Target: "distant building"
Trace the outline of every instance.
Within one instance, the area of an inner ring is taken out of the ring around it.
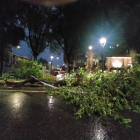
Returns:
[[[4,61],[3,64],[3,72],[6,73],[4,72],[8,73],[6,72],[15,73],[17,71],[18,65],[17,59],[19,58],[29,60],[29,58],[15,54],[13,54],[8,61]]]
[[[86,69],[91,70],[96,70],[94,69],[98,66],[100,66],[99,61],[100,57],[94,53],[90,52],[85,52],[75,51],[71,57],[70,62],[70,68],[71,70],[75,70],[79,68],[77,67],[81,67],[85,68],[88,64],[88,68]],[[67,65],[66,57],[64,53],[64,61]]]
[[[88,52],[81,52],[75,51],[71,57],[70,62],[71,62],[70,64],[70,68],[71,70],[75,70],[79,68],[77,67],[83,67],[84,69],[88,65],[87,70],[91,70],[94,71],[97,66],[100,70],[102,67],[102,60],[100,56],[95,53],[94,53],[93,49],[91,52],[87,51]],[[118,56],[105,57],[105,70],[110,70],[108,71],[114,70],[119,68],[120,69],[129,65],[132,65],[132,57],[131,59],[130,54],[126,53],[127,54],[116,55]],[[67,63],[65,58],[67,57],[64,57],[65,64],[66,63]]]
[[[122,69],[120,68],[126,67],[130,65],[132,65],[132,60],[129,54],[124,55],[110,57],[106,57],[106,63],[105,64],[107,69],[109,69],[109,71],[114,69],[118,68]]]
[[[19,58],[29,60],[29,58],[15,54],[13,54],[8,61],[4,61],[4,67],[12,67],[13,65],[16,66],[17,62],[18,57]]]

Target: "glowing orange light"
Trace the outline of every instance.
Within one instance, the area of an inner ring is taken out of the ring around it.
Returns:
[[[122,63],[120,61],[116,60],[112,63],[113,67],[117,68],[121,68],[122,67]]]

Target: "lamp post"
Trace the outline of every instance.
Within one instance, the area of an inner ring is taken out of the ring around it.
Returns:
[[[14,51],[12,46],[12,61],[11,59],[12,63],[11,66],[13,66],[13,62],[15,62],[13,59],[14,55]],[[17,49],[21,49],[21,47],[19,46],[16,47]]]
[[[12,50],[12,55],[11,64],[11,68],[13,65],[13,55],[14,57],[13,52],[13,47]]]
[[[91,49],[92,51],[92,46],[89,46],[90,54],[89,52],[89,57],[87,58],[88,70],[90,70],[91,72],[92,68],[92,54]]]
[[[106,43],[106,38],[101,38],[100,41],[102,48],[102,72],[104,72],[104,47]]]
[[[54,57],[52,56],[50,57],[51,61],[51,71],[52,69],[52,61]]]

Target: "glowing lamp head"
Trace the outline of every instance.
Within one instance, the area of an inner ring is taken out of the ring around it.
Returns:
[[[20,46],[17,46],[18,49],[20,49]]]
[[[101,45],[104,47],[106,43],[106,38],[101,38],[100,41]]]
[[[92,46],[89,46],[89,50],[93,49],[92,48]]]
[[[51,58],[50,56],[51,60],[55,57],[51,56]]]

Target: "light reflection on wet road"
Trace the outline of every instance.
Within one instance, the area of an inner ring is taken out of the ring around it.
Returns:
[[[63,100],[57,97],[49,96],[43,93],[33,93],[11,92],[0,92],[0,140],[101,140],[106,139],[115,140],[140,140],[138,132],[133,132],[122,128],[122,126],[118,125],[119,129],[115,128],[116,124],[111,123],[106,129],[97,123],[95,123],[95,117],[89,117],[85,115],[82,119],[75,120],[73,109],[72,105],[67,105]],[[139,123],[136,125],[140,127],[140,121],[136,121]],[[138,117],[135,119],[140,120]],[[108,132],[108,135],[105,133]]]

